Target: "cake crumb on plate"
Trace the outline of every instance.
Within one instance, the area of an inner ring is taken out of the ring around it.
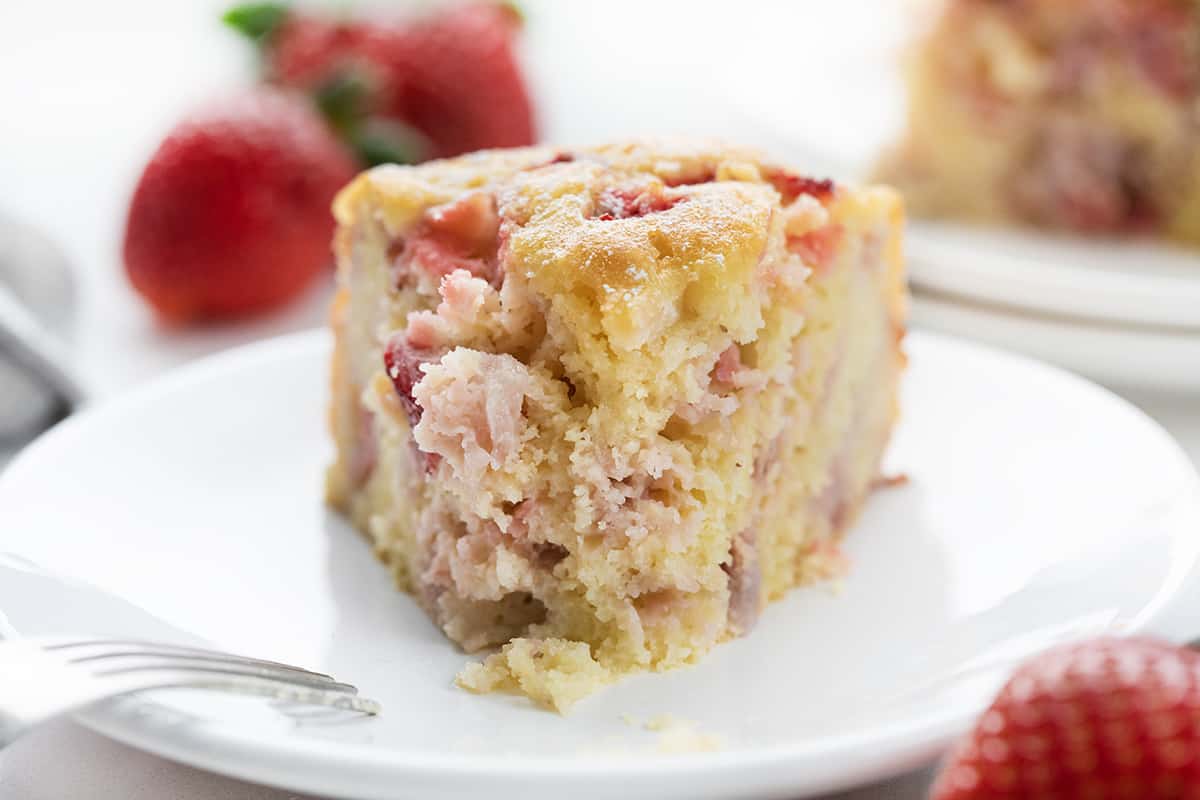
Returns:
[[[676,717],[668,713],[663,713],[652,718],[643,725],[646,730],[658,732],[657,750],[662,753],[710,752],[722,749],[726,743],[724,737],[714,734],[706,733],[700,730],[697,723]]]
[[[540,705],[564,713],[576,702],[612,680],[609,672],[593,659],[588,644],[561,639],[537,639],[519,638],[513,640],[483,661],[470,664],[460,671],[455,682],[460,687],[476,693],[487,693],[497,691],[524,694]]]

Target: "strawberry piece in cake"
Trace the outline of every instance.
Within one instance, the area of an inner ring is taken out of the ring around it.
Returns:
[[[339,456],[329,472],[329,497],[368,535],[382,559],[449,637],[466,649],[502,648],[460,675],[459,684],[477,691],[513,689],[559,709],[620,674],[691,663],[723,640],[751,632],[766,603],[798,585],[835,574],[845,566],[838,544],[868,495],[895,418],[905,307],[899,199],[889,189],[857,189],[806,178],[765,162],[757,153],[704,142],[667,141],[608,146],[568,153],[538,148],[488,152],[414,167],[383,166],[360,176],[337,201],[340,297],[334,321],[333,428]]]
[[[878,176],[901,187],[914,214],[986,221],[1016,221],[1047,228],[1094,234],[1151,233],[1200,246],[1200,5],[1191,0],[948,0],[943,14],[912,54],[909,82],[909,130],[903,143],[883,160]]]

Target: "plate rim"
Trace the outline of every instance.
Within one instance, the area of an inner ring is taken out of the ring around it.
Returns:
[[[1078,317],[1059,316],[1048,312],[980,302],[934,290],[914,289],[911,301],[911,317],[924,329],[944,336],[969,335],[982,345],[995,347],[992,342],[1007,342],[1033,359],[1131,390],[1138,389],[1185,397],[1200,393],[1200,373],[1190,371],[1184,366],[1200,355],[1200,331],[1099,322]]]
[[[688,778],[690,797],[712,796],[733,775],[744,790],[764,792],[785,788],[798,792],[834,791],[893,774],[927,761],[983,709],[965,705],[942,709],[857,732],[755,748],[733,748],[706,753],[660,754],[650,757],[579,754],[545,757],[406,752],[360,744],[283,735],[253,736],[215,719],[210,723],[157,730],[144,699],[111,704],[77,715],[82,723],[106,736],[164,757],[254,781],[300,790],[342,792],[353,782],[360,796],[381,796],[401,778],[433,788],[459,785],[462,781],[487,779],[499,786],[517,787],[568,776],[597,787],[622,787],[630,778],[659,783],[667,797],[673,780]],[[124,393],[101,402],[60,423],[27,447],[0,474],[0,494],[41,448],[104,416],[121,414],[184,387],[238,367],[330,346],[327,329],[318,328],[242,345],[183,365]],[[1006,361],[1049,379],[1070,383],[1133,416],[1159,441],[1170,468],[1188,479],[1176,501],[1200,509],[1200,476],[1179,443],[1150,416],[1114,392],[1066,370],[1003,349],[925,331],[910,332],[905,349],[948,349]],[[1152,625],[1179,592],[1189,572],[1200,560],[1199,536],[1185,547],[1186,558],[1173,559],[1168,578],[1127,623],[1124,632],[1133,633]],[[855,767],[813,769],[815,762],[878,748],[888,742],[884,757],[854,759]],[[695,781],[704,780],[708,788],[697,790]]]
[[[1021,227],[988,226],[944,220],[910,219],[907,241],[911,282],[916,286],[953,294],[978,302],[1003,304],[1020,310],[1073,316],[1093,325],[1130,325],[1167,333],[1200,333],[1200,290],[1200,250],[1195,255],[1195,277],[1093,268],[984,249],[967,252],[966,248],[938,239],[937,228],[951,226],[960,233],[978,232],[1035,238],[1047,243],[1061,242],[1068,247],[1073,243],[1101,244],[1106,240],[1083,240]],[[1113,239],[1111,244],[1118,247],[1145,246],[1168,252],[1189,253],[1187,249],[1169,242],[1151,239]]]

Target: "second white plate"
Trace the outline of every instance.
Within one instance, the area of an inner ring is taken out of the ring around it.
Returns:
[[[992,345],[1015,350],[1080,373],[1105,384],[1124,389],[1143,389],[1174,394],[1200,394],[1200,331],[1099,323],[1015,310],[992,304],[976,304],[957,298],[916,291],[912,301],[912,324],[938,333],[966,337]]]
[[[754,27],[729,33],[754,39],[754,57],[735,59],[714,73],[728,102],[745,116],[733,132],[805,170],[856,182],[868,176],[880,153],[901,137],[906,100],[901,75],[902,52],[935,4],[912,0],[843,0],[837,4],[821,4],[819,34],[814,32],[815,13],[809,3],[771,5],[771,24],[749,12],[738,24]],[[1200,331],[1200,253],[1152,241],[1092,240],[1027,231],[914,221],[907,240],[911,276],[915,285],[973,300],[1095,320]]]
[[[1200,253],[1148,241],[1092,240],[1027,231],[968,227],[946,223],[912,221],[907,242],[912,280],[916,287],[954,294],[975,301],[1006,305],[1013,309],[1073,316],[1091,324],[1121,323],[1154,327],[1164,334],[1185,333],[1200,337]]]
[[[324,426],[328,342],[321,332],[266,342],[203,362],[59,426],[0,475],[0,548],[66,579],[0,564],[0,626],[26,634],[69,630],[139,636],[195,636],[225,648],[319,668],[358,685],[385,705],[382,718],[336,724],[290,719],[260,702],[181,694],[119,702],[87,716],[88,723],[123,741],[203,768],[322,795],[384,799],[399,793],[434,800],[482,795],[536,799],[802,797],[880,778],[930,759],[986,703],[1015,660],[1055,642],[1112,630],[1133,631],[1154,622],[1197,558],[1200,500],[1195,472],[1174,442],[1145,416],[1101,388],[1025,359],[929,335],[912,335],[900,424],[887,467],[911,476],[909,487],[878,493],[846,542],[852,568],[840,591],[821,586],[797,591],[768,609],[753,635],[721,646],[694,668],[631,678],[560,717],[508,696],[473,697],[451,686],[453,676],[466,660],[392,584],[361,538],[321,504],[321,473],[330,453]],[[626,724],[623,713],[646,719],[666,712],[691,721],[698,731],[724,740],[718,753],[660,753],[659,734]],[[116,598],[99,597],[74,581],[88,581]]]

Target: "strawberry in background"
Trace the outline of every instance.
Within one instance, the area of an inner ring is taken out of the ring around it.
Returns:
[[[273,309],[295,297],[323,273],[331,261],[332,199],[358,168],[388,162],[409,163],[487,148],[529,145],[536,139],[533,111],[514,49],[522,18],[512,5],[488,3],[450,4],[422,17],[383,20],[315,14],[275,3],[251,3],[228,11],[224,22],[253,40],[260,51],[264,86],[210,102],[179,123],[153,155],[136,187],[126,225],[123,260],[132,285],[166,322],[176,324],[237,318]]]
[[[334,221],[329,209],[333,196],[357,172],[357,164],[303,96],[273,89],[239,93],[205,104],[176,125],[151,158],[138,183],[128,212],[123,253],[128,278],[164,321],[175,324],[241,317],[278,306],[297,295],[328,268]]]
[[[257,43],[262,57],[262,77],[266,82],[307,92],[365,165],[386,162],[411,162],[456,155],[480,149],[530,145],[537,139],[533,109],[514,49],[522,18],[513,5],[498,3],[453,4],[416,19],[371,19],[316,14],[275,3],[253,3],[236,7],[225,15],[225,22]]]

